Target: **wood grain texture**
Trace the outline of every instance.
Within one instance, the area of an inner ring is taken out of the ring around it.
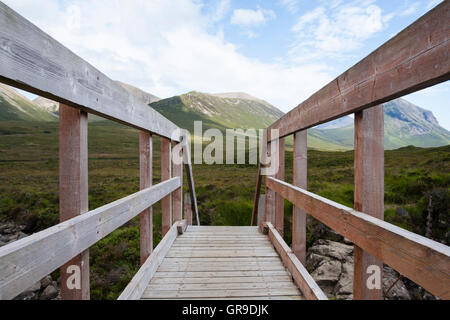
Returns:
[[[274,191],[269,188],[268,185],[267,179],[272,176],[266,174],[265,179],[266,194],[265,199],[265,210],[264,208],[265,216],[264,221],[268,221],[274,223],[275,219],[275,195]],[[266,154],[266,158],[271,159],[271,161],[274,161],[274,157],[272,157],[271,152],[272,154],[272,149],[271,144],[273,144],[269,142],[267,143]]]
[[[327,296],[323,292],[306,269],[300,262],[296,256],[285,242],[274,226],[269,222],[266,224],[269,237],[276,250],[280,256],[284,264],[290,272],[295,282],[305,297],[310,300],[328,300]]]
[[[117,121],[179,142],[179,137],[172,137],[172,133],[179,127],[145,104],[87,62],[79,57],[0,1],[0,82],[5,83],[67,105]]]
[[[262,232],[262,227],[264,222],[265,214],[265,199],[266,195],[265,194],[261,194],[259,198],[259,201],[257,217],[257,225],[259,229],[260,232]]]
[[[182,202],[183,198],[182,195],[183,190],[182,185],[180,188],[174,191],[172,195],[173,205],[173,220],[175,221],[179,221],[183,219],[183,206]],[[183,182],[183,164],[182,162],[178,164],[174,161],[173,162],[173,176],[176,177],[178,176]],[[179,159],[183,159],[182,154],[182,148],[180,148],[180,154],[178,155]],[[173,153],[177,149],[178,151],[177,144],[178,143],[174,143]]]
[[[88,117],[87,113],[71,107],[61,104],[59,110],[59,186],[60,196],[59,200],[60,214],[60,222],[66,221],[88,211],[88,147],[87,143]],[[61,267],[61,298],[64,300],[90,300],[89,253],[87,249]],[[81,278],[79,287],[67,286],[74,271],[74,267],[79,268]]]
[[[190,194],[186,193],[184,196],[184,218],[186,219],[187,223],[188,226],[192,225],[192,207],[191,203]]]
[[[430,292],[443,299],[450,299],[450,247],[416,234],[366,214],[347,207],[282,181],[271,178],[267,178],[268,186],[297,206],[378,259],[392,267],[404,276],[420,285]]]
[[[145,289],[155,273],[157,269],[163,260],[176,238],[178,234],[178,223],[175,223],[169,230],[146,261],[141,267],[121,294],[118,298],[118,300],[135,300],[140,299]]]
[[[259,158],[257,174],[256,184],[253,204],[251,226],[257,225],[258,215],[259,213],[260,195],[262,180],[262,167],[265,162],[266,149],[267,145],[267,131],[263,129],[263,132],[259,149],[260,155],[259,153]]]
[[[274,226],[283,238],[284,232],[284,199],[279,195],[275,194],[275,211]],[[284,180],[285,174],[285,138],[280,138],[278,144],[277,156],[278,158],[278,169],[274,177],[280,180]]]
[[[200,226],[199,214],[198,209],[196,193],[195,188],[194,178],[192,170],[191,154],[191,150],[187,135],[183,134],[181,139],[184,146],[183,152],[186,175],[188,187],[190,198],[190,202],[192,207],[192,211],[195,216],[197,226]]]
[[[284,137],[288,135],[360,110],[380,104],[439,83],[444,82],[450,79],[450,30],[447,25],[450,18],[450,1],[444,1],[359,62],[278,120],[268,128],[270,141],[270,129],[279,129],[279,136]]]
[[[354,205],[355,210],[363,212],[379,219],[384,220],[384,117],[382,104],[356,113],[354,118],[355,126],[355,149],[354,172],[355,176]],[[372,271],[368,272],[369,266],[377,266],[380,271],[380,284],[382,277],[383,263],[371,255],[355,245],[354,250],[354,266],[353,297],[357,300],[379,300],[383,299],[383,293],[382,288],[378,289],[369,289],[367,284],[368,277],[372,275]]]
[[[171,155],[171,144],[170,140],[162,137],[161,140],[161,181],[164,181],[170,179],[172,174],[171,165],[172,156]],[[173,195],[169,194],[161,200],[162,222],[162,237],[168,232],[172,225],[172,196]]]
[[[303,189],[307,190],[307,129],[294,134],[293,166],[293,184]],[[293,206],[292,233],[292,250],[302,264],[306,266],[306,212],[295,206]]]
[[[152,186],[152,135],[149,133],[141,130],[139,134],[140,174],[140,189],[142,190]],[[152,206],[140,213],[140,264],[142,265],[150,255],[153,249],[153,237]]]
[[[13,298],[56,269],[85,250],[110,233],[136,216],[146,208],[152,205],[180,186],[180,178],[173,178],[146,189],[71,219],[32,235],[4,246],[0,248],[0,300]]]

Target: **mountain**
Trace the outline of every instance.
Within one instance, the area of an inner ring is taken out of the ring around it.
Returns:
[[[39,107],[32,102],[13,88],[6,85],[0,83],[0,121],[18,120],[33,121],[56,121],[57,117]]]
[[[116,81],[116,83],[117,83],[130,93],[135,96],[139,98],[142,102],[148,105],[149,104],[160,100],[161,99],[157,97],[138,88],[128,84],[120,82],[121,81]]]
[[[210,94],[193,91],[186,94],[160,100],[149,105],[179,126],[193,131],[193,121],[198,120],[203,120],[203,128],[217,128],[221,130],[228,128],[240,128],[244,129],[251,128],[264,128],[268,126],[284,114],[283,112],[266,102],[243,93],[232,93]]]
[[[35,105],[48,112],[57,115],[59,115],[59,103],[43,97],[38,97],[31,101],[35,104]]]
[[[406,146],[411,145],[418,147],[436,147],[450,144],[450,132],[441,127],[431,111],[419,107],[411,103],[404,99],[401,98],[385,103],[383,107],[385,132],[384,139],[385,149],[395,149]],[[315,138],[349,149],[353,148],[354,134],[354,130],[353,119],[349,115],[326,124],[318,126],[312,129],[308,130],[309,135]]]

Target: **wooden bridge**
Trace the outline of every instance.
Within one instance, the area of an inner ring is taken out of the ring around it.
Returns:
[[[60,223],[52,227],[0,248],[0,299],[11,299],[57,268],[61,268],[61,293],[63,299],[89,299],[89,247],[134,217],[140,215],[140,243],[141,267],[118,299],[328,299],[305,269],[306,237],[306,215],[309,214],[354,243],[354,299],[382,299],[382,290],[367,285],[375,266],[382,269],[383,262],[441,299],[450,299],[450,248],[446,246],[383,221],[384,168],[382,103],[448,80],[450,76],[450,1],[444,1],[273,124],[265,131],[258,173],[251,226],[200,226],[187,136],[174,124],[127,92],[113,81],[5,5],[0,2],[0,82],[5,83],[60,102]],[[140,191],[88,212],[87,151],[87,113],[91,113],[140,129]],[[349,208],[307,191],[307,156],[306,133],[308,128],[355,112],[355,208]],[[294,135],[294,182],[284,182],[284,137]],[[152,135],[161,136],[161,182],[152,186]],[[152,249],[152,205],[161,200],[163,238],[156,248]],[[292,248],[283,239],[283,199],[293,202]],[[183,166],[186,171],[189,192],[183,209]],[[265,180],[266,194],[260,195],[262,180]],[[191,225],[194,217],[197,225]]]

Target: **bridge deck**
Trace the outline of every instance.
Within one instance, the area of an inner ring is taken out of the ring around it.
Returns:
[[[295,285],[290,274],[283,265],[280,258],[266,235],[259,233],[257,227],[225,227],[203,226],[188,226],[186,232],[178,237],[175,241],[142,295],[142,299],[286,299],[301,299],[300,292]]]

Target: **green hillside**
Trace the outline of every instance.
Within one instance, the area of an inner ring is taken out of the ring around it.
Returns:
[[[29,100],[18,92],[12,88],[3,84],[0,84],[0,121],[14,121],[18,120],[33,121],[56,121],[58,117],[40,108],[34,104]]]

